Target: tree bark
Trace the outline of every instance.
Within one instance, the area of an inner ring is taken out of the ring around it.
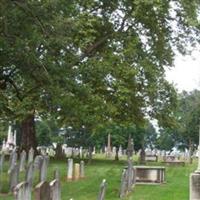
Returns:
[[[142,148],[140,154],[140,164],[144,164],[145,162],[145,151],[143,147]]]
[[[190,138],[189,141],[189,161],[188,159],[189,164],[192,164],[193,160],[192,158],[193,148],[193,144]]]
[[[89,145],[88,152],[89,150],[88,155],[88,164],[91,164],[92,160],[92,149],[94,149],[90,146]]]
[[[20,153],[23,149],[24,150],[28,153],[31,147],[35,150],[35,155],[37,152],[37,145],[36,134],[35,127],[34,114],[28,114],[25,119],[21,122],[21,136],[20,149]]]
[[[116,148],[115,161],[119,161],[119,147],[116,147]]]

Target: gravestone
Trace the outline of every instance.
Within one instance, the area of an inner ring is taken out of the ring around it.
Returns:
[[[127,184],[128,186],[127,181],[128,177],[127,176],[127,169],[123,169],[121,179],[120,192],[119,196],[120,198],[124,198],[127,194]]]
[[[17,184],[13,191],[15,200],[31,200],[31,192],[30,190],[27,182],[22,182],[18,184]]]
[[[134,176],[133,165],[131,160],[128,160],[127,176],[128,177],[127,184],[127,188],[128,192],[132,191],[132,188],[134,184]]]
[[[20,160],[19,164],[20,162],[19,166],[19,170],[20,172],[25,171],[25,166],[26,156],[26,152],[23,150],[20,155]]]
[[[39,170],[41,169],[42,164],[43,160],[43,156],[39,155],[35,157],[34,162],[34,169]]]
[[[40,182],[42,182],[46,181],[47,173],[47,160],[44,158],[43,158],[40,171]]]
[[[15,164],[12,168],[10,172],[10,180],[9,181],[10,191],[13,191],[14,187],[18,184],[19,178],[19,168],[18,164],[15,163]]]
[[[54,172],[54,179],[59,180],[60,180],[60,175],[58,169],[56,168]]]
[[[0,156],[0,174],[3,170],[3,168],[4,160],[5,156],[3,152]]]
[[[200,125],[199,128],[199,138],[198,153],[198,165],[197,170],[193,173],[191,173],[190,178],[190,200],[200,200]]]
[[[60,185],[59,180],[53,179],[55,180],[51,181],[49,185],[50,185],[50,200],[60,200],[61,198],[60,189]]]
[[[85,165],[84,161],[81,161],[80,164],[80,178],[84,178],[85,176]]]
[[[106,185],[107,187],[106,180],[104,179],[101,184],[100,186],[100,190],[98,195],[97,200],[104,200],[105,199]]]
[[[10,156],[9,165],[9,166],[8,174],[10,174],[12,169],[17,161],[17,153],[14,151],[13,151]]]
[[[73,159],[68,159],[68,165],[67,176],[67,180],[72,180],[73,178]]]
[[[33,181],[34,175],[34,166],[32,161],[31,163],[29,163],[26,171],[26,175],[25,179],[28,184],[29,187],[32,188]]]
[[[41,182],[35,187],[34,196],[35,198],[33,199],[38,200],[50,200],[50,187],[48,182],[44,181],[45,182]]]
[[[31,148],[28,153],[28,164],[32,162],[33,162],[34,158],[34,150],[35,149]]]
[[[79,163],[75,163],[74,168],[74,180],[78,180],[80,177],[80,164]]]

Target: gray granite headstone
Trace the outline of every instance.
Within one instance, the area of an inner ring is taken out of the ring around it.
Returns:
[[[25,171],[25,167],[26,157],[26,152],[23,150],[20,155],[20,157],[19,168],[20,172]]]
[[[15,200],[31,200],[31,192],[30,190],[27,182],[22,182],[18,184],[17,185],[14,189],[14,196]]]
[[[60,200],[61,199],[60,196],[61,198],[60,189],[60,185],[59,180],[54,179],[54,180],[50,182],[50,199],[53,200]]]
[[[43,158],[40,171],[40,182],[42,182],[46,181],[47,173],[47,160]]]
[[[9,174],[17,161],[17,153],[14,151],[13,151],[10,156],[9,164],[9,168],[8,173]]]
[[[28,185],[30,188],[31,190],[32,187],[34,175],[34,166],[32,161],[31,163],[29,163],[27,168],[26,171],[26,175],[25,179],[28,184]]]
[[[127,177],[128,179],[127,174],[127,169],[123,169],[121,179],[120,192],[119,196],[120,198],[124,198],[127,194]]]
[[[80,178],[84,178],[85,176],[85,165],[84,161],[81,161],[80,164]]]
[[[105,199],[106,185],[107,187],[106,180],[104,179],[101,184],[100,186],[100,190],[98,195],[97,200],[104,200]]]
[[[19,168],[18,164],[15,163],[15,164],[12,168],[10,172],[10,178],[9,183],[10,187],[10,191],[13,191],[14,187],[18,184],[19,178]]]
[[[50,188],[49,183],[45,181],[46,182],[40,182],[35,188],[34,195],[35,193],[34,197],[35,195],[35,200],[50,200]]]
[[[32,162],[33,162],[34,158],[34,150],[35,149],[31,148],[28,153],[28,164]]]
[[[190,176],[190,200],[200,200],[200,173],[192,173]]]

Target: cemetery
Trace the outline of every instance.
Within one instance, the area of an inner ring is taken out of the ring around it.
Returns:
[[[50,1],[34,0],[0,0],[0,7],[0,194],[0,200],[200,200],[200,38],[200,2],[196,0],[170,0],[166,1],[156,0],[54,0]]]

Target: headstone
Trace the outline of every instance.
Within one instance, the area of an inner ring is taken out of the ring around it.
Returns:
[[[68,159],[68,165],[67,176],[67,180],[72,180],[73,178],[73,159]]]
[[[59,180],[54,179],[54,180],[50,182],[50,200],[60,200],[61,198],[60,189],[60,185]]]
[[[20,172],[25,171],[25,166],[26,156],[26,152],[23,150],[20,155],[20,161],[19,164],[20,162],[19,167]]]
[[[127,174],[127,169],[124,169],[122,173],[121,182],[120,188],[120,192],[119,196],[120,198],[124,198],[127,194],[127,177],[128,179]]]
[[[199,128],[199,138],[198,153],[198,166],[196,171],[190,175],[190,200],[200,200],[200,125]]]
[[[80,164],[80,178],[84,178],[85,176],[85,165],[84,161],[81,161]]]
[[[19,178],[19,168],[18,164],[14,163],[16,164],[11,168],[10,175],[9,186],[10,184],[10,191],[13,191],[14,187],[18,184]]]
[[[4,171],[3,170],[4,158],[5,156],[3,152],[0,156],[0,173]]]
[[[40,172],[40,182],[42,182],[46,181],[47,173],[47,160],[44,158],[43,158],[41,167]]]
[[[14,151],[13,151],[10,156],[9,165],[9,166],[8,174],[10,174],[11,171],[17,161],[17,153]]]
[[[14,189],[14,196],[15,200],[31,200],[31,192],[30,190],[27,182],[22,182],[18,184],[17,185]]]
[[[54,172],[54,179],[59,180],[60,180],[60,175],[58,169],[56,168]]]
[[[34,166],[32,161],[30,164],[29,162],[26,172],[26,178],[25,176],[26,181],[31,189],[32,187],[34,175]]]
[[[40,182],[35,188],[35,190],[34,194],[35,198],[33,199],[38,200],[50,200],[50,188],[49,183],[45,181],[46,182]]]
[[[100,190],[98,195],[97,200],[104,200],[105,199],[106,185],[107,187],[106,180],[104,179],[101,184],[100,186]]]
[[[74,179],[77,180],[80,178],[80,164],[79,163],[75,163],[74,168]]]
[[[133,165],[131,160],[128,160],[127,176],[128,177],[127,184],[127,188],[128,192],[132,191],[133,183],[134,182],[133,179],[134,181],[133,177],[134,179],[133,174],[134,176],[133,171]]]
[[[35,157],[34,162],[34,169],[40,170],[42,165],[43,160],[43,156],[39,155]]]
[[[35,149],[31,148],[28,153],[28,164],[32,162],[33,162],[34,158],[34,150]]]

